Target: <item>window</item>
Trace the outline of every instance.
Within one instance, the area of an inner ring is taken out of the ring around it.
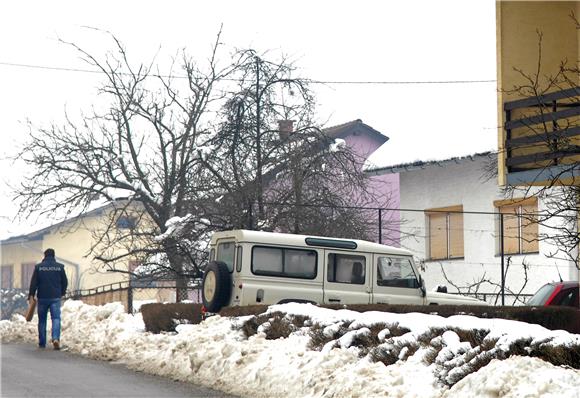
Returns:
[[[340,254],[335,254],[333,253],[328,255],[327,276],[328,282],[358,284],[364,284],[365,280],[366,260],[364,256],[360,256]]]
[[[258,275],[277,276],[307,279],[312,279],[316,278],[317,272],[317,255],[316,251],[310,250],[303,250],[258,246],[254,246],[252,250],[252,272]]]
[[[503,231],[504,253],[509,254],[536,253],[539,251],[538,228],[538,224],[536,220],[537,206],[537,198],[501,201],[493,202],[498,210],[503,216]],[[502,232],[498,222],[498,248],[497,252],[501,253],[501,236]]]
[[[431,209],[426,211],[428,228],[428,258],[431,260],[436,260],[458,258],[464,258],[463,219],[463,206],[454,206],[450,207],[437,209]]]
[[[217,261],[223,262],[227,265],[229,272],[233,272],[234,263],[235,243],[233,242],[224,242],[217,245]]]
[[[242,270],[242,265],[243,251],[242,246],[238,246],[237,248],[236,269],[237,272],[241,272]]]
[[[117,220],[116,224],[117,228],[122,229],[134,229],[136,224],[136,220],[134,218],[127,216],[120,216]]]
[[[11,265],[4,265],[2,266],[1,267],[1,285],[0,287],[3,289],[12,289],[13,287],[13,266]]]
[[[25,263],[21,265],[21,288],[23,289],[27,289],[29,288],[32,277],[34,271],[35,265],[34,263]]]
[[[377,285],[382,286],[408,288],[419,288],[419,283],[411,263],[411,260],[407,258],[400,258],[384,257],[382,256],[377,258]]]

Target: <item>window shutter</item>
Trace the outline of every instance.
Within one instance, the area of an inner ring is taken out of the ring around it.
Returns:
[[[503,218],[504,230],[503,229],[504,237],[504,254],[515,254],[519,253],[519,222],[517,214],[517,210],[518,206],[502,206],[500,209],[500,213],[504,214]],[[499,243],[501,246],[501,235],[499,238]],[[502,251],[500,245],[498,252]]]
[[[35,265],[34,263],[23,263],[21,266],[21,288],[26,290],[29,289],[30,284],[32,276],[34,271]]]
[[[447,257],[447,213],[433,213],[429,215],[429,247],[430,259],[443,259]]]
[[[522,205],[522,215],[521,219],[522,231],[522,253],[530,253],[539,251],[538,228],[537,217],[533,214],[537,213],[537,204],[529,204],[527,205]]]
[[[464,257],[464,248],[463,213],[449,213],[449,235],[450,239],[449,246],[449,257],[452,258]]]

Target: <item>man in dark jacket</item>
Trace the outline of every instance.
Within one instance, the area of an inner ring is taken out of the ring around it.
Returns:
[[[36,265],[30,283],[29,300],[32,300],[37,293],[38,301],[38,318],[39,348],[45,348],[46,344],[46,328],[48,311],[50,310],[52,323],[52,343],[55,350],[60,350],[60,340],[61,322],[60,318],[61,308],[61,297],[65,295],[68,283],[63,264],[56,262],[54,249],[48,248],[44,253],[44,258],[42,262]]]

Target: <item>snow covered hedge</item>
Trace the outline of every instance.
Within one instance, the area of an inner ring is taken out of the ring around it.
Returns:
[[[545,333],[539,338],[509,328],[518,326],[523,327],[522,323],[496,319],[492,320],[496,330],[482,319],[469,316],[459,316],[443,321],[433,324],[434,315],[414,313],[398,314],[378,312],[357,313],[349,310],[336,311],[315,307],[306,310],[300,307],[280,312],[275,311],[274,305],[268,312],[252,317],[244,322],[241,329],[247,337],[260,333],[264,334],[266,339],[288,338],[291,334],[303,329],[307,330],[310,338],[309,349],[327,352],[335,348],[346,349],[355,348],[360,357],[389,366],[418,355],[426,366],[434,366],[436,376],[441,384],[452,386],[468,375],[487,365],[494,359],[504,360],[514,355],[536,357],[558,366],[568,366],[580,370],[580,336],[564,341],[560,340],[563,332],[549,332],[537,325],[526,325],[539,331],[543,329]],[[418,327],[422,321],[428,326]],[[343,314],[338,317],[332,313]]]
[[[141,314],[129,315],[119,303],[91,307],[78,301],[67,301],[62,308],[62,341],[65,349],[97,359],[116,361],[137,370],[203,385],[237,395],[251,397],[277,397],[300,396],[327,397],[482,397],[576,397],[580,387],[580,371],[568,367],[558,366],[536,357],[521,357],[544,349],[578,352],[580,336],[561,331],[550,331],[540,326],[499,319],[480,319],[472,316],[460,315],[447,318],[426,314],[402,314],[325,309],[306,304],[284,304],[270,307],[266,315],[235,318],[213,316],[198,325],[177,325],[175,333],[154,334],[145,332]],[[0,340],[4,343],[11,341],[25,341],[36,345],[36,322],[24,322],[23,316],[16,315],[9,321],[0,321]],[[471,367],[475,357],[481,368]],[[292,326],[280,327],[280,321]],[[497,358],[487,361],[486,356]]]
[[[9,319],[13,314],[18,313],[24,313],[28,307],[27,298],[28,292],[24,290],[20,289],[0,289],[1,304],[0,305],[1,316],[0,319]]]

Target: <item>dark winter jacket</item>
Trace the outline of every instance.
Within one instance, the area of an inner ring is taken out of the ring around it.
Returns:
[[[36,292],[38,292],[37,297],[40,299],[50,299],[59,298],[65,295],[67,288],[68,282],[63,264],[56,262],[55,257],[45,257],[42,262],[36,265],[31,280],[30,285],[29,296],[34,296]]]

